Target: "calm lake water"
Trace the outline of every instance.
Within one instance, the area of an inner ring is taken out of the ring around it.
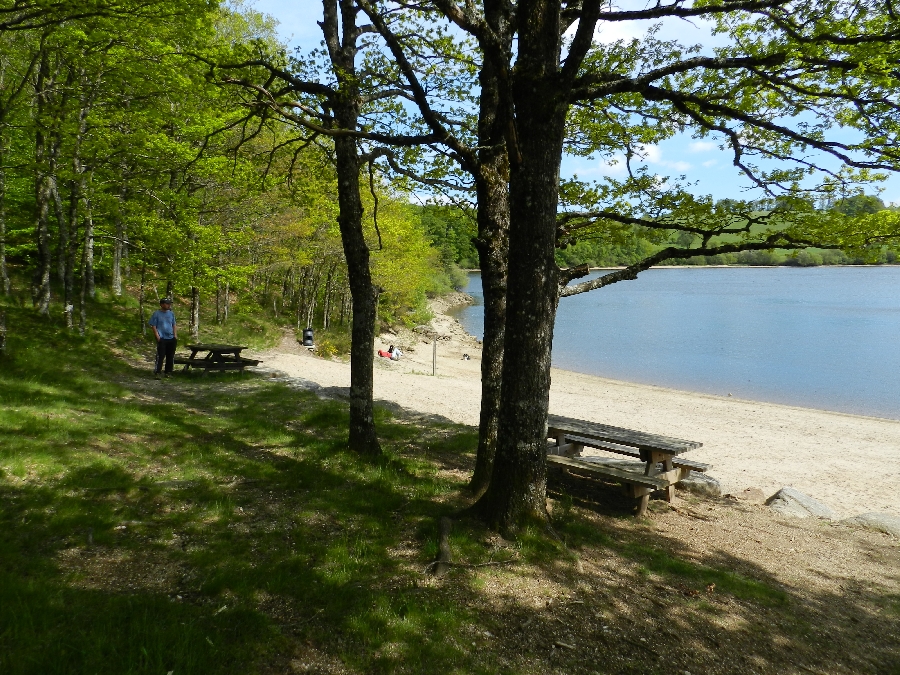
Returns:
[[[708,268],[650,269],[637,279],[561,300],[557,317],[552,364],[563,369],[610,378],[686,390],[844,412],[900,419],[900,267],[843,267],[779,268]],[[483,337],[482,288],[480,274],[473,273],[466,291],[478,299],[480,304],[463,308],[455,314],[470,333]]]

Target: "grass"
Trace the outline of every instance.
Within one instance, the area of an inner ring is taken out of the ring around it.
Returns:
[[[490,534],[477,523],[457,520],[450,539],[455,561],[472,567],[457,568],[444,583],[422,573],[437,551],[436,519],[466,504],[463,486],[477,440],[473,429],[453,425],[410,423],[378,408],[376,418],[386,457],[370,463],[344,450],[348,407],[247,373],[153,381],[146,359],[153,346],[138,335],[130,301],[105,300],[91,306],[91,327],[84,339],[24,308],[8,305],[9,349],[0,366],[0,673],[156,673],[191,674],[297,672],[424,673],[612,672],[663,672],[637,647],[621,661],[624,642],[568,656],[543,643],[563,619],[538,613],[514,593],[495,590],[527,583],[563,587],[590,600],[584,608],[607,606],[630,582],[628,574],[699,590],[711,584],[748,617],[767,612],[791,612],[791,598],[769,580],[744,576],[724,566],[699,564],[646,540],[639,528],[624,535],[599,529],[569,500],[560,501],[553,516],[560,539],[533,525],[502,549],[486,546]],[[569,571],[584,554],[620,560],[621,576],[588,587]],[[280,334],[277,326],[249,319],[203,339],[243,340],[248,326],[261,325],[260,341]],[[681,602],[704,627],[723,606],[701,597]],[[886,614],[897,615],[896,596],[885,600]],[[526,633],[516,631],[537,617]]]

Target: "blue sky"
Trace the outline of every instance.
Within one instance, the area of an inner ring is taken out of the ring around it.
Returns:
[[[699,140],[683,135],[646,149],[644,161],[651,171],[664,175],[685,176],[688,181],[696,184],[690,189],[697,194],[710,194],[715,198],[751,198],[757,194],[746,191],[749,182],[732,166],[730,153],[720,150],[717,142],[707,139]],[[278,20],[280,37],[290,46],[307,50],[320,45],[321,33],[316,22],[321,19],[321,0],[256,0],[249,3],[256,10],[270,15]],[[664,39],[677,39],[683,44],[699,44],[705,47],[712,47],[722,43],[722,37],[712,35],[707,24],[701,21],[679,21],[664,23],[657,36]],[[582,180],[596,180],[605,175],[620,176],[626,171],[623,162],[611,165],[603,161],[572,157],[565,157],[562,166],[563,175],[577,174]],[[621,22],[604,26],[597,34],[597,39],[607,42],[641,36],[647,28],[647,22]],[[887,203],[900,203],[900,175],[884,183],[881,198]],[[621,0],[618,4],[644,6],[640,0]]]

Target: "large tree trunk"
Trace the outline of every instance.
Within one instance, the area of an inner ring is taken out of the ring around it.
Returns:
[[[338,135],[335,139],[335,152],[338,183],[339,214],[338,219],[347,266],[352,302],[349,448],[364,455],[380,455],[381,450],[375,431],[373,411],[373,373],[375,326],[378,293],[372,281],[369,260],[369,251],[362,224],[363,209],[360,197],[360,161],[356,139]],[[339,95],[333,103],[334,124],[338,128],[356,130],[359,116],[359,93],[355,75],[356,42],[358,35],[356,24],[357,9],[351,0],[340,0],[340,18],[338,14],[337,0],[323,0],[324,20],[321,25],[335,73],[339,82]]]
[[[478,210],[479,240],[478,247],[484,298],[484,332],[481,369],[482,387],[478,446],[475,469],[469,487],[477,495],[482,494],[490,482],[496,449],[502,384],[502,372],[507,304],[507,270],[509,215],[509,205],[506,177],[496,170],[497,166],[493,164],[488,166],[482,165],[482,172],[485,177],[490,173],[490,180],[483,180],[484,186],[479,185]],[[481,191],[493,193],[482,198]],[[505,164],[505,156],[499,163]]]
[[[352,302],[351,345],[351,373],[349,446],[353,451],[368,455],[379,455],[381,450],[375,431],[373,411],[373,381],[374,347],[377,293],[371,278],[369,262],[369,251],[362,226],[363,209],[360,197],[358,153],[355,139],[335,138],[340,214],[338,218],[344,251],[348,266],[348,273]],[[351,125],[339,120],[342,128],[355,128],[355,115]]]
[[[510,211],[509,269],[501,399],[497,445],[493,471],[494,479],[474,508],[490,525],[505,531],[514,530],[528,517],[546,518],[546,427],[550,382],[550,362],[555,315],[558,302],[558,270],[554,257],[559,174],[567,102],[559,94],[556,81],[559,53],[559,5],[555,2],[534,2],[517,18],[519,30],[518,55],[513,93],[515,103],[517,147],[511,148]]]
[[[501,91],[496,64],[486,57],[479,76],[481,88],[478,135],[478,173],[475,177],[478,208],[477,213],[478,235],[475,244],[479,254],[484,300],[484,334],[481,365],[482,389],[478,445],[475,469],[468,488],[476,495],[481,495],[487,488],[492,475],[497,439],[502,382],[501,378],[505,328],[509,222],[509,163],[504,141],[504,117],[501,113]],[[495,2],[485,4],[486,19],[495,31],[508,41],[509,30],[501,15],[505,9]]]

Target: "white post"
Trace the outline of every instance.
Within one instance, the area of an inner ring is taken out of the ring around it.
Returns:
[[[437,339],[436,335],[433,339],[433,371],[432,375],[435,376],[436,374],[436,351]]]

